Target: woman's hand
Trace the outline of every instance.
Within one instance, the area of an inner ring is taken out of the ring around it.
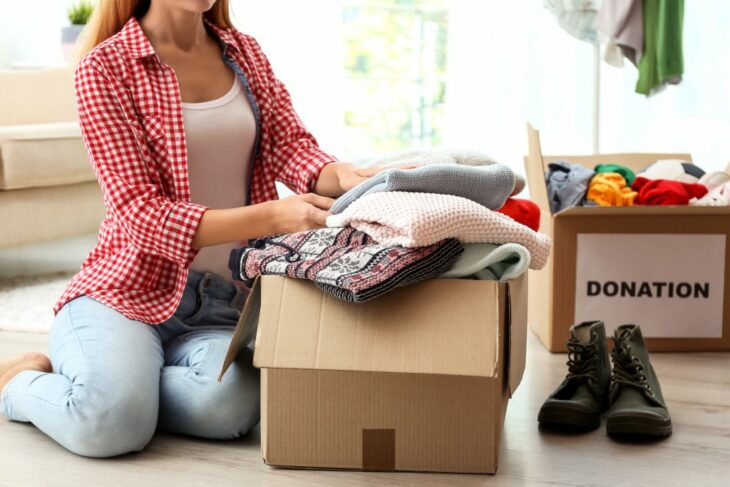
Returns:
[[[343,170],[339,180],[343,192],[349,191],[351,189],[381,172],[390,168],[374,167],[361,167],[351,166],[344,170]]]
[[[226,243],[236,242],[273,235],[293,233],[325,227],[329,209],[334,201],[330,198],[311,194],[296,195],[281,199],[248,206],[228,209],[209,209],[205,212],[195,235],[192,246],[194,249]]]
[[[287,234],[316,229],[325,227],[329,209],[335,201],[330,198],[311,193],[306,194],[290,196],[279,200],[271,201],[265,204],[269,206],[269,213],[273,230],[272,234]]]
[[[410,169],[418,166],[412,165],[399,165],[383,167],[358,167],[349,163],[336,162],[327,164],[321,171],[319,178],[315,187],[315,192],[321,195],[335,197],[339,196],[379,173],[391,168]]]

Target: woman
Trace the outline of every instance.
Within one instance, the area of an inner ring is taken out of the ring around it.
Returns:
[[[50,340],[50,357],[33,353],[0,363],[0,410],[10,420],[31,422],[70,451],[88,457],[109,457],[143,449],[158,427],[166,431],[216,439],[237,438],[257,424],[259,416],[258,376],[249,350],[219,384],[217,375],[247,292],[233,281],[226,267],[228,251],[250,238],[321,228],[334,198],[378,171],[359,171],[321,151],[293,109],[288,92],[275,75],[256,41],[231,27],[227,0],[101,0],[85,33],[86,45],[74,75],[78,110],[83,138],[108,210],[99,230],[98,241],[54,308],[55,317]],[[275,184],[278,179],[300,195],[277,200]]]

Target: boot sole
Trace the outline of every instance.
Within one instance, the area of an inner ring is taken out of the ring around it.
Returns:
[[[616,419],[608,418],[606,425],[606,431],[609,436],[614,436],[627,437],[631,436],[644,437],[669,437],[672,433],[672,427],[671,420],[664,422],[654,422],[639,418],[622,418]]]
[[[591,413],[581,409],[568,409],[564,406],[559,407],[543,407],[538,414],[538,422],[545,425],[558,426],[566,426],[564,427],[586,430],[596,430],[600,425],[600,416]]]

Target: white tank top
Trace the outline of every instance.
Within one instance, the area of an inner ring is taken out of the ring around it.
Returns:
[[[232,88],[220,98],[198,103],[182,103],[186,145],[189,182],[192,201],[217,210],[245,206],[247,186],[247,168],[250,162],[256,134],[255,118],[240,81],[236,75]],[[228,265],[230,250],[245,245],[245,241],[202,248],[190,266],[194,270],[212,272],[232,282],[232,277]]]

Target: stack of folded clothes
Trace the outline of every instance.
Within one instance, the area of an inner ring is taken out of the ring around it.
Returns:
[[[524,180],[505,166],[475,152],[420,152],[422,160],[430,162],[411,169],[390,168],[342,195],[335,203],[327,220],[327,228],[254,240],[248,246],[232,251],[229,265],[234,277],[249,284],[260,274],[280,275],[313,281],[320,289],[348,302],[363,302],[377,297],[395,288],[435,278],[466,278],[504,281],[518,277],[528,269],[540,269],[546,264],[551,245],[550,237],[539,232],[539,207],[530,201],[513,197],[524,187]],[[419,160],[417,152],[410,152],[401,157],[388,159],[388,162],[403,164]]]
[[[656,161],[637,174],[629,168],[615,164],[602,164],[590,169],[582,165],[561,161],[549,164],[546,180],[551,208],[554,213],[574,206],[628,206],[641,205],[664,206],[690,205],[701,206],[730,206],[730,174],[724,170],[707,173],[691,162],[669,159]]]

